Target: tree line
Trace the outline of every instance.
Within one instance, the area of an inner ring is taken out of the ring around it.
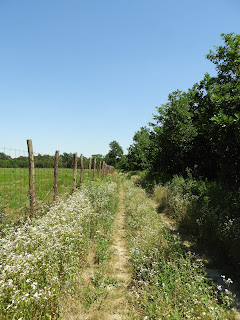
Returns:
[[[10,156],[4,153],[0,153],[0,167],[5,168],[24,168],[28,167],[28,157],[24,156],[21,156],[13,158]],[[34,157],[35,167],[40,168],[53,168],[54,166],[54,156],[48,155],[43,155],[39,154]],[[72,153],[64,153],[60,155],[59,160],[59,165],[58,163],[59,168],[73,168],[74,164],[74,154]],[[83,157],[84,165],[85,168],[88,168],[89,163],[89,159],[85,157]],[[80,167],[80,157],[78,160],[78,167]],[[99,159],[99,154],[98,157]]]
[[[216,76],[210,76],[207,72],[203,79],[185,92],[178,90],[170,94],[167,103],[157,107],[157,112],[152,122],[135,133],[127,154],[121,164],[125,170],[143,170],[148,169],[157,173],[164,172],[170,175],[179,174],[184,175],[186,170],[190,170],[194,176],[212,179],[219,179],[231,185],[239,185],[240,179],[240,35],[230,33],[221,35],[224,44],[210,51],[205,57],[216,66]]]
[[[92,155],[99,161],[103,161],[117,168],[129,171],[140,170],[149,170],[155,173],[166,173],[170,176],[177,174],[183,175],[190,170],[193,176],[205,178],[213,180],[217,179],[229,184],[238,186],[240,182],[240,35],[230,33],[222,34],[223,44],[207,54],[206,58],[216,66],[216,76],[210,76],[207,72],[201,81],[195,84],[186,92],[178,90],[169,94],[167,103],[158,107],[152,121],[147,125],[139,129],[134,135],[132,144],[128,147],[128,154],[124,156],[123,149],[116,140],[109,143],[110,151],[104,156],[100,154]],[[0,152],[0,166],[9,166],[26,167],[29,160],[25,157],[12,158]],[[35,158],[37,167],[53,167],[54,156],[38,154]],[[73,153],[64,153],[60,156],[59,167],[66,168],[73,168]],[[87,168],[89,159],[84,157],[84,164]]]
[[[109,144],[110,150],[105,156],[101,154],[95,154],[91,156],[94,160],[95,158],[98,163],[105,161],[109,165],[115,167],[119,167],[118,164],[119,160],[123,157],[123,150],[117,141],[113,141]],[[25,156],[13,157],[2,152],[0,152],[0,167],[4,168],[24,168],[28,167],[28,157]],[[48,155],[43,155],[39,154],[34,157],[35,167],[40,168],[54,168],[54,156]],[[63,154],[60,154],[58,166],[61,168],[73,168],[74,164],[74,153],[68,153],[64,152]],[[88,169],[89,163],[89,158],[83,156],[84,167]],[[78,167],[80,167],[80,158],[78,158]]]

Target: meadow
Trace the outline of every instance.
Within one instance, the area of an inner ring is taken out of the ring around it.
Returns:
[[[29,214],[29,197],[28,193],[29,187],[29,170],[26,168],[0,168],[0,214],[4,214],[5,220],[10,221],[15,221],[22,217]],[[47,197],[46,196],[53,186],[54,180],[54,168],[35,168],[35,188],[37,208],[41,205],[44,199],[44,204],[53,202],[53,194],[51,191]],[[73,169],[58,168],[58,192],[60,198],[64,198],[71,193],[73,184]],[[87,168],[84,172],[84,180],[88,179],[88,171]],[[80,169],[78,169],[77,176],[77,181],[80,181]]]
[[[43,319],[58,319],[61,313],[60,297],[73,293],[77,274],[81,273],[84,267],[87,254],[92,242],[98,249],[96,253],[100,262],[102,258],[102,252],[104,252],[106,235],[111,227],[117,203],[117,186],[115,182],[101,181],[89,182],[67,198],[52,205],[46,214],[27,221],[20,226],[8,225],[3,228],[0,240],[0,319],[22,320]]]
[[[86,178],[85,183],[69,196],[49,206],[47,210],[42,208],[37,216],[26,220],[19,225],[7,224],[3,226],[0,241],[0,320],[70,319],[74,316],[80,319],[102,319],[100,315],[103,311],[111,312],[112,317],[116,312],[117,306],[112,304],[115,289],[115,302],[117,301],[119,292],[123,292],[127,303],[124,307],[118,308],[124,313],[119,315],[123,319],[135,320],[158,319],[213,319],[226,320],[235,319],[232,310],[233,297],[230,291],[210,284],[207,278],[204,263],[183,247],[179,236],[168,229],[156,209],[156,203],[149,198],[144,190],[133,183],[138,181],[138,177],[132,177],[131,181],[110,175],[102,179],[90,180]],[[119,257],[126,255],[130,280],[123,285],[125,289],[121,291],[122,280],[110,272],[117,252],[112,244],[119,226],[115,217],[117,211],[117,217],[122,218],[122,234],[118,236]],[[229,288],[232,279],[223,278]],[[121,244],[120,238],[125,240],[127,245]],[[162,189],[160,199],[165,195]]]

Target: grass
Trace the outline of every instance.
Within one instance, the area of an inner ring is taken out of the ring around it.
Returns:
[[[154,198],[160,209],[165,207],[166,214],[173,217],[180,227],[186,230],[195,237],[195,240],[213,251],[219,250],[222,260],[224,259],[232,264],[239,274],[240,256],[239,244],[240,238],[240,190],[231,190],[218,182],[197,180],[189,175],[187,178],[176,176],[168,183],[164,185],[157,185],[154,190]]]
[[[63,308],[66,311],[62,314],[61,319],[72,319],[73,315],[77,316],[80,319],[87,319],[89,314],[98,313],[101,306],[103,304],[109,293],[109,287],[117,287],[118,285],[117,281],[108,276],[108,263],[112,253],[110,247],[112,240],[112,233],[114,225],[115,212],[118,206],[118,188],[115,188],[115,192],[111,192],[111,197],[106,197],[106,186],[105,191],[98,185],[102,185],[102,181],[98,179],[97,183],[87,183],[86,188],[87,195],[92,202],[96,212],[101,212],[101,214],[96,222],[92,222],[92,233],[90,246],[91,250],[86,258],[86,262],[85,266],[76,278],[75,290],[69,294],[65,294],[61,299]],[[117,184],[110,183],[109,187],[110,187]],[[107,179],[111,179],[109,176]]]
[[[29,170],[26,168],[0,168],[0,213],[5,217],[5,221],[17,221],[21,217],[29,214],[29,198],[28,194],[29,186],[28,182],[29,180]],[[35,168],[35,189],[37,206],[41,206],[40,205],[50,189],[52,188],[54,179],[54,169],[44,168]],[[59,168],[59,197],[63,198],[67,195],[69,195],[72,190],[73,182],[73,169],[65,169]],[[53,192],[52,190],[43,203],[51,203],[53,198]],[[87,168],[84,172],[84,179],[88,181],[88,171]],[[80,168],[77,175],[79,182],[80,176]]]
[[[61,314],[61,308],[60,297],[64,294],[74,294],[76,277],[83,269],[91,243],[95,243],[98,248],[100,265],[104,263],[104,254],[107,248],[107,243],[103,239],[111,227],[117,200],[117,187],[115,182],[99,181],[91,182],[82,187],[65,200],[61,200],[50,208],[49,212],[42,217],[29,220],[19,227],[13,226],[6,226],[2,232],[4,236],[0,240],[1,244],[0,251],[0,319],[7,320],[58,319]]]
[[[203,264],[194,257],[190,252],[186,252],[181,244],[178,236],[173,234],[165,228],[160,216],[156,211],[155,205],[141,188],[135,186],[129,180],[126,184],[126,213],[127,217],[126,222],[128,230],[128,239],[131,252],[131,261],[133,268],[133,272],[132,276],[134,285],[133,294],[135,297],[135,305],[140,319],[223,319],[234,319],[231,309],[232,296],[227,292],[225,295],[220,288],[215,288],[209,285]],[[162,190],[157,193],[158,198],[166,199],[166,190]]]

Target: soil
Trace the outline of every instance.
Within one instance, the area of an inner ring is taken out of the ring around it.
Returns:
[[[104,268],[104,273],[103,278],[110,279],[110,284],[104,289],[105,291],[98,300],[91,305],[87,312],[80,303],[78,305],[76,299],[63,302],[64,312],[61,319],[66,320],[113,320],[130,319],[130,312],[131,308],[128,301],[129,293],[129,288],[131,284],[131,266],[128,261],[130,257],[128,252],[126,239],[125,220],[124,191],[121,186],[120,192],[119,207],[114,223],[114,227],[111,246],[109,250],[111,253],[111,257]],[[79,287],[88,289],[91,279],[98,268],[94,256],[94,248],[91,248],[86,265],[79,281]]]

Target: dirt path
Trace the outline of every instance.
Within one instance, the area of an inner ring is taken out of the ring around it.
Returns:
[[[131,272],[130,265],[128,261],[130,257],[127,250],[126,240],[125,239],[126,235],[124,221],[125,214],[124,199],[124,191],[122,186],[120,192],[120,199],[119,208],[115,220],[115,225],[113,233],[113,242],[110,249],[112,252],[111,257],[106,268],[106,275],[115,285],[110,285],[107,287],[108,293],[104,300],[102,300],[100,308],[91,314],[91,310],[89,316],[85,319],[92,320],[98,320],[102,319],[107,320],[111,320],[126,319],[129,313],[129,307],[127,299],[128,293],[128,288],[130,284],[131,280]]]
[[[128,301],[129,294],[128,290],[131,280],[131,267],[128,261],[130,257],[127,249],[125,225],[125,209],[124,202],[125,194],[122,186],[121,185],[119,199],[119,206],[114,223],[114,228],[112,236],[112,244],[109,249],[111,257],[103,269],[103,274],[95,260],[95,249],[92,248],[88,256],[85,268],[81,276],[78,287],[80,288],[79,301],[87,301],[87,296],[92,294],[91,293],[92,288],[95,296],[86,311],[82,303],[77,303],[76,298],[71,301],[65,301],[64,306],[64,313],[61,319],[64,320],[116,320],[133,319]],[[92,281],[93,278],[98,276],[100,274],[101,282],[104,283],[103,287],[93,288]],[[101,292],[97,298],[97,291]]]

